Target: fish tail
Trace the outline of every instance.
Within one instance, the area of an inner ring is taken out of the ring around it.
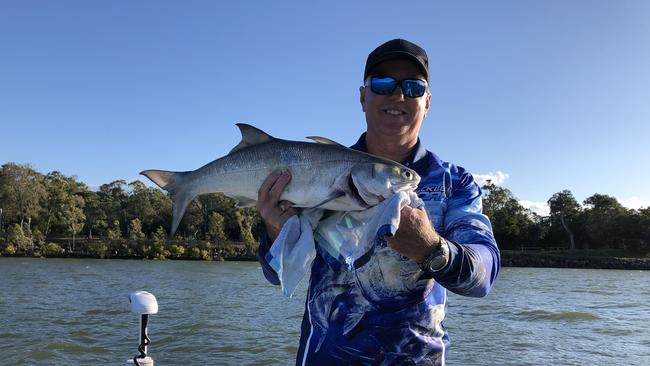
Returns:
[[[190,192],[185,189],[186,185],[182,184],[186,175],[191,172],[178,172],[158,170],[145,170],[140,173],[148,178],[164,190],[170,193],[172,197],[172,227],[170,233],[170,237],[173,237],[189,204],[195,196]]]

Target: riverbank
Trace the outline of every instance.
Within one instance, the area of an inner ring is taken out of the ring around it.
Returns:
[[[503,250],[501,253],[501,261],[502,267],[538,267],[561,268],[596,269],[614,269],[637,270],[650,270],[650,257],[636,257],[621,251],[602,250],[546,251],[515,251]]]
[[[224,245],[214,245],[207,242],[168,242],[157,247],[152,242],[104,242],[100,240],[80,239],[75,251],[69,250],[63,241],[52,250],[54,242],[32,252],[16,252],[0,251],[0,256],[11,257],[81,258],[177,260],[238,261],[257,261],[256,245],[234,242],[230,242]],[[650,270],[650,257],[636,256],[628,252],[620,250],[556,250],[552,251],[544,250],[529,250],[523,251],[501,250],[501,267],[537,267],[560,268],[601,269]]]

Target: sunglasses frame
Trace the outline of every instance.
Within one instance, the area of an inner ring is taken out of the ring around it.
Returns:
[[[389,76],[378,75],[374,76],[371,76],[367,78],[364,84],[365,87],[369,87],[372,92],[379,95],[389,95],[393,93],[398,85],[400,86],[400,89],[403,95],[410,98],[418,98],[424,96],[428,91],[428,84],[425,80],[421,79],[406,79],[398,80]],[[422,94],[417,96],[412,96],[405,93],[404,82],[408,81],[416,81],[424,83],[424,90]],[[383,93],[378,92],[372,87],[373,83],[372,84],[372,79],[392,79],[394,83],[393,88],[389,92]]]

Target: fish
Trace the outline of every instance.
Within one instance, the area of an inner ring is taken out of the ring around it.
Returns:
[[[394,193],[404,190],[415,190],[420,180],[419,175],[413,170],[389,159],[354,150],[329,139],[318,136],[307,137],[315,142],[285,140],[276,138],[253,126],[237,122],[243,139],[228,154],[192,171],[145,170],[140,173],[172,195],[172,225],[170,235],[174,235],[186,209],[193,199],[202,194],[211,193],[221,193],[235,200],[237,207],[255,207],[260,186],[271,173],[278,170],[288,170],[292,177],[280,199],[292,202],[294,207],[309,208],[319,208],[336,211],[359,211],[374,206]]]

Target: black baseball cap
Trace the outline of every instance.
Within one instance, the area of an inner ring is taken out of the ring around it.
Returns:
[[[402,39],[393,39],[379,46],[368,55],[364,73],[364,82],[375,66],[386,60],[397,58],[404,58],[413,61],[421,70],[428,82],[429,76],[428,57],[425,50],[419,46],[409,41]]]

